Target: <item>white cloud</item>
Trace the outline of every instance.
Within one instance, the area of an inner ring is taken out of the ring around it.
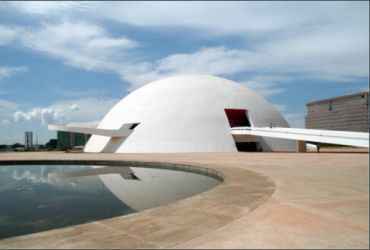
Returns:
[[[203,1],[177,2],[149,1],[97,2],[51,1],[47,2],[31,1],[5,2],[0,5],[7,9],[33,15],[37,18],[44,17],[55,19],[74,16],[87,19],[92,18],[113,20],[123,24],[141,27],[160,28],[190,28],[208,35],[212,33],[228,35],[249,36],[256,36],[270,34],[277,36],[284,36],[288,34],[303,33],[313,28],[340,22],[344,24],[349,22],[352,27],[353,22],[364,29],[368,33],[369,2],[363,2],[283,2],[213,2]],[[346,26],[344,32],[349,31]]]
[[[266,64],[266,69],[280,70],[287,72],[302,72],[313,76],[319,78],[346,79],[346,77],[364,77],[368,76],[369,62],[369,43],[368,30],[366,36],[366,31],[355,26],[352,26],[344,22],[340,22],[333,24],[319,27],[304,33],[303,32],[296,35],[268,41],[258,45],[258,50],[262,51],[270,56],[269,64]]]
[[[110,70],[117,73],[125,80],[132,84],[132,89],[164,76],[181,73],[195,73],[210,74],[231,77],[235,74],[243,72],[258,72],[262,75],[295,73],[297,78],[311,78],[344,81],[359,77],[367,77],[369,65],[369,23],[368,2],[357,3],[345,2],[236,2],[78,2],[50,2],[46,4],[38,2],[3,3],[14,10],[45,18],[40,27],[26,28],[0,26],[10,34],[4,39],[9,42],[17,36],[24,46],[61,59],[72,66],[89,70]],[[196,38],[201,34],[209,40],[211,33],[226,37],[231,35],[245,41],[239,49],[232,49],[222,46],[204,47],[192,52],[165,55],[155,61],[138,61],[129,53],[138,48],[138,42],[123,36],[114,37],[105,29],[88,21],[72,21],[70,20],[93,20],[99,21],[108,19],[127,25],[156,28],[160,31],[163,27],[176,28],[176,32],[182,32],[177,28],[189,28],[193,30],[192,36]],[[280,93],[285,90],[274,83],[259,79],[242,79],[246,84],[267,96]]]
[[[15,122],[25,121],[29,121],[37,119],[41,119],[40,120],[42,124],[55,123],[53,122],[62,123],[64,120],[64,115],[62,109],[53,107],[48,107],[50,108],[34,108],[27,112],[18,111],[13,114],[13,118]]]
[[[31,170],[22,170],[16,169],[12,170],[11,175],[12,179],[16,181],[26,181],[34,183],[39,183],[62,187],[63,186],[69,186],[76,187],[77,183],[75,181],[69,182],[63,181],[60,176],[60,172],[61,173],[65,172],[65,167],[61,166],[54,166],[51,168],[48,166],[41,166],[39,171],[35,170],[37,169]]]
[[[229,76],[235,73],[246,71],[258,71],[280,73],[301,73],[302,77],[340,80],[355,77],[368,77],[369,61],[369,22],[368,3],[331,2],[325,3],[259,3],[255,2],[237,3],[184,2],[178,3],[155,2],[151,3],[142,2],[140,3],[115,3],[126,8],[116,8],[110,13],[110,17],[122,22],[140,26],[153,27],[190,27],[205,33],[213,32],[226,35],[235,34],[248,40],[247,46],[242,49],[230,49],[223,47],[214,47],[202,48],[195,52],[169,55],[149,65],[139,66],[145,70],[133,70],[143,75],[138,76],[134,73],[126,73],[123,77],[133,81],[135,85],[144,84],[143,79],[156,78],[176,73],[202,73]],[[103,4],[98,8],[103,13],[114,8],[109,4]],[[274,91],[282,91],[281,88]]]
[[[80,13],[83,12],[85,16],[97,16],[104,19],[110,19],[122,23],[140,27],[161,28],[189,28],[208,34],[237,34],[238,36],[266,34],[266,33],[295,30],[298,26],[299,28],[306,27],[308,30],[312,25],[340,20],[345,15],[351,15],[358,12],[361,16],[368,15],[368,3],[334,2],[223,2],[209,2],[205,1],[181,2],[166,2],[160,1],[140,2],[96,2],[83,6],[77,5],[67,11],[60,11],[58,15],[64,15],[76,12]]]
[[[28,68],[24,66],[17,67],[7,66],[0,66],[0,79],[3,78],[11,77],[12,76],[23,73],[28,71]]]
[[[307,51],[304,46],[294,48],[293,44],[284,48],[284,44],[288,40],[284,40],[278,45],[262,44],[259,49],[254,50],[240,49],[231,49],[224,47],[216,47],[202,48],[196,52],[190,53],[173,54],[165,57],[154,62],[146,62],[140,63],[134,66],[128,66],[120,70],[121,77],[132,84],[135,88],[156,79],[174,74],[187,73],[196,73],[216,75],[230,77],[237,73],[245,73],[245,75],[258,73],[258,75],[246,80],[242,80],[243,83],[266,96],[282,93],[286,90],[276,84],[286,82],[298,82],[302,79],[317,79],[332,80],[344,82],[357,77],[367,77],[369,65],[368,60],[368,48],[362,44],[356,45],[355,40],[352,44],[357,47],[352,51],[340,46],[335,49],[335,53],[331,50],[325,53],[325,46],[330,47],[329,42],[321,46],[317,44],[317,50],[322,52]],[[317,36],[311,39],[319,39]],[[359,53],[353,53],[355,49]],[[290,73],[296,73],[291,76]],[[323,35],[323,39],[327,38]]]
[[[238,72],[253,69],[255,59],[255,53],[245,50],[228,49],[223,47],[212,47],[210,48],[203,48],[196,52],[191,54],[177,54],[171,55],[158,61],[157,71],[162,72],[176,72],[181,71],[185,73],[200,73],[207,72],[208,74],[223,75],[229,75]]]
[[[1,3],[6,7],[14,8],[14,9],[27,14],[40,16],[41,15],[46,15],[46,16],[58,14],[58,12],[65,12],[82,8],[86,7],[90,4],[87,2],[65,1],[10,1],[12,2]]]
[[[29,130],[34,132],[34,135],[38,135],[39,143],[46,143],[51,138],[56,136],[54,131],[48,131],[46,125],[50,123],[59,124],[63,124],[73,122],[78,122],[97,121],[101,120],[104,116],[119,100],[114,98],[85,98],[81,99],[76,99],[68,101],[61,101],[48,106],[40,107],[34,107],[27,110],[23,110],[15,103],[0,99],[0,124],[2,133],[0,133],[0,144],[4,143],[6,144],[18,142],[24,143],[24,131]]]
[[[79,106],[77,104],[73,103],[74,104],[70,105],[69,109],[70,107],[70,109],[75,111],[79,110]]]
[[[19,110],[13,113],[12,117],[14,122],[18,122],[39,121],[41,124],[46,125],[52,123],[56,123],[58,124],[70,122],[79,122],[101,120],[106,113],[118,100],[116,99],[104,99],[86,98],[84,99],[80,99],[68,101],[59,102],[47,107],[39,107],[33,108],[27,111],[21,111]]]
[[[31,49],[39,51],[64,60],[70,65],[88,70],[114,70],[116,66],[115,62],[123,59],[125,55],[125,51],[136,47],[138,43],[123,36],[115,37],[110,36],[106,30],[99,26],[80,21],[76,22],[66,20],[55,24],[43,24],[41,27],[30,29],[24,32],[20,38],[23,45]]]
[[[230,76],[236,73],[255,70],[261,67],[261,61],[265,60],[265,55],[256,53],[252,51],[244,50],[229,49],[224,47],[211,47],[207,48],[201,48],[200,50],[190,53],[173,54],[158,60],[152,63],[148,62],[144,62],[134,66],[124,68],[120,71],[122,78],[131,83],[135,88],[149,82],[165,76],[182,73],[203,74],[207,74],[223,76]]]
[[[16,40],[22,30],[22,28],[14,26],[10,26],[0,25],[0,46],[8,45],[9,44]]]
[[[65,19],[60,21],[43,23],[39,26],[23,27],[0,25],[0,45],[5,45],[14,42],[19,42],[24,46],[30,49],[38,51],[63,60],[69,65],[87,70],[111,70],[115,71],[122,66],[122,63],[130,50],[137,47],[139,43],[124,36],[112,37],[103,27],[84,21],[73,21]],[[0,76],[6,73],[7,68],[0,68]]]
[[[11,176],[14,180],[18,181],[22,180],[26,180],[33,183],[40,183],[49,184],[53,184],[58,181],[57,180],[51,173],[50,175],[45,167],[46,166],[42,166],[40,170],[40,173],[31,173],[31,171],[27,170],[23,171],[19,171],[16,169],[12,171],[12,175]]]
[[[250,79],[240,82],[242,84],[252,89],[258,93],[266,97],[270,96],[277,95],[287,90],[281,86],[282,84],[290,81],[290,78],[287,77],[270,75],[266,74],[267,75],[260,75],[252,77]]]

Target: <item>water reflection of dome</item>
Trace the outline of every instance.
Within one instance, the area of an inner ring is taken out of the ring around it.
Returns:
[[[138,211],[162,205],[191,196],[203,191],[205,191],[219,184],[219,181],[213,178],[191,173],[179,171],[148,168],[134,168],[134,175],[138,177],[141,180],[132,180],[124,179],[121,175],[111,174],[99,175],[99,178],[114,195],[131,208]]]
[[[109,191],[125,204],[134,210],[138,211],[158,206],[188,197],[207,190],[219,184],[219,181],[213,178],[187,172],[171,170],[149,168],[111,167],[93,166],[93,168],[70,172],[59,173],[54,176],[60,178],[95,176],[97,175]]]

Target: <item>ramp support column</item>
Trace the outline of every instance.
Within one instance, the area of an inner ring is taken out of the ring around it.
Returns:
[[[297,141],[297,152],[306,152],[306,141],[298,140]]]

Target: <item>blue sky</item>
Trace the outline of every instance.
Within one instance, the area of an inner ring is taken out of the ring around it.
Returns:
[[[12,2],[0,2],[0,143],[24,142],[24,131],[32,130],[41,144],[56,136],[56,132],[47,131],[47,124],[100,120],[116,102],[132,91],[154,80],[171,75],[185,73],[195,73],[216,75],[239,82],[261,94],[280,110],[292,127],[304,127],[305,105],[309,101],[368,90],[369,78],[369,2],[314,2],[120,2]]]

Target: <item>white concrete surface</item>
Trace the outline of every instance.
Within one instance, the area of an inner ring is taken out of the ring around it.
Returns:
[[[62,131],[78,133],[91,134],[103,136],[111,138],[125,138],[129,136],[133,131],[134,130],[129,128],[135,124],[131,123],[128,123],[130,124],[124,124],[118,129],[108,129],[98,128],[88,127],[64,125],[57,125],[49,124],[48,127],[49,130]]]
[[[323,143],[327,143],[350,146],[361,147],[369,147],[369,134],[361,132],[335,131],[311,129],[284,128],[276,127],[235,127],[231,129],[231,134],[240,136],[245,135],[246,137],[253,136],[268,137],[285,139],[307,141]]]
[[[290,127],[282,115],[268,102],[262,97],[246,87],[222,78],[204,75],[179,75],[155,81],[144,86],[128,95],[114,106],[107,114],[99,124],[97,128],[107,130],[117,130],[125,123],[141,123],[128,138],[112,138],[96,135],[91,136],[85,148],[85,152],[149,153],[200,152],[237,152],[233,137],[230,132],[230,127],[224,109],[247,109],[252,125],[260,127],[267,126],[271,123],[280,127]],[[294,151],[296,142],[272,138],[257,138],[264,151]]]

